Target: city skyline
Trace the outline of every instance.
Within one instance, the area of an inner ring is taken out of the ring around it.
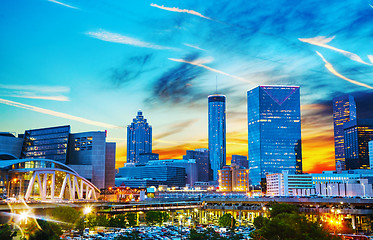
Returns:
[[[122,167],[126,157],[126,126],[130,123],[137,110],[142,108],[153,127],[153,152],[159,153],[161,158],[182,158],[186,151],[208,146],[207,96],[214,93],[217,85],[218,92],[227,96],[227,163],[232,154],[247,156],[246,91],[259,85],[298,85],[301,89],[303,171],[308,172],[318,172],[335,169],[332,98],[349,93],[355,98],[358,118],[373,118],[372,108],[369,104],[372,100],[373,54],[371,50],[371,25],[369,20],[373,10],[368,2],[346,1],[295,3],[291,1],[280,1],[264,3],[251,3],[223,1],[216,3],[162,1],[158,2],[93,2],[53,1],[41,0],[33,2],[23,1],[19,2],[5,1],[1,12],[0,55],[0,93],[1,131],[21,133],[25,130],[70,125],[73,132],[98,131],[108,130],[108,141],[117,142],[117,167]],[[318,9],[310,14],[310,9]]]

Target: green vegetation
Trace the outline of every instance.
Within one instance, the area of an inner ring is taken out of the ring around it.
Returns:
[[[57,224],[56,223],[39,220],[38,219],[38,223],[41,229],[39,229],[29,236],[29,240],[58,240],[61,238],[58,236],[62,235],[62,231],[60,226]]]
[[[77,222],[81,216],[80,212],[77,210],[69,206],[59,206],[54,209],[52,213],[52,218],[56,219],[58,221],[62,222],[61,225],[64,229],[71,229]]]
[[[13,231],[12,230],[9,224],[2,224],[0,227],[0,239],[3,240],[12,240],[17,234],[17,232]]]
[[[234,229],[235,227],[236,222],[234,218],[230,213],[227,213],[225,214],[218,219],[219,226],[222,227],[230,228]]]
[[[169,214],[167,212],[153,211],[148,211],[145,216],[145,220],[148,226],[149,225],[154,225],[156,224],[161,225],[166,221],[169,219]]]
[[[262,217],[258,217],[254,220],[254,224],[257,229],[250,234],[253,239],[278,240],[313,240],[340,239],[339,237],[331,235],[330,233],[321,227],[319,222],[314,222],[309,220],[303,215],[301,215],[296,207],[292,205],[275,203],[270,207],[269,218]]]

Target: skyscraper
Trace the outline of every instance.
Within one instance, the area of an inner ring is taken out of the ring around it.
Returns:
[[[152,153],[152,128],[147,122],[143,115],[141,110],[139,110],[136,117],[131,124],[127,126],[127,162],[129,163],[131,162],[136,163],[139,161],[139,157],[140,153]]]
[[[298,173],[302,173],[301,142],[301,125],[300,102],[300,96],[299,87],[293,86],[259,86],[252,89],[247,92],[248,116],[248,142],[249,172],[250,185],[257,186],[262,182],[264,183],[266,173],[280,173],[284,170],[288,170],[290,174]]]
[[[344,142],[345,158],[346,170],[357,169],[370,169],[369,156],[369,149],[368,145],[369,141],[373,140],[373,119],[355,119],[344,124]]]
[[[208,129],[209,153],[210,163],[212,171],[212,180],[217,183],[218,179],[218,170],[222,168],[226,163],[226,109],[225,105],[226,97],[223,95],[219,95],[210,95],[208,98]]]
[[[341,162],[340,163],[342,170],[346,169],[345,161],[344,138],[344,129],[343,124],[349,121],[356,120],[356,104],[353,97],[350,95],[345,95],[334,98],[333,99],[333,113],[334,131],[335,153],[335,161],[337,167],[337,162]]]

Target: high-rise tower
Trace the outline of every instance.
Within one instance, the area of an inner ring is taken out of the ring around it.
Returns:
[[[218,179],[218,170],[223,168],[226,163],[226,103],[226,96],[222,95],[215,94],[208,97],[208,129],[209,139],[208,137],[209,145],[209,153],[210,163],[212,171],[212,180],[217,183]]]
[[[250,185],[257,186],[262,182],[264,182],[266,173],[280,173],[284,170],[288,170],[290,174],[298,173],[302,173],[301,142],[301,127],[300,98],[299,87],[293,86],[259,86],[247,92],[248,122],[248,142],[249,172]]]
[[[346,170],[359,169],[370,169],[369,154],[369,147],[368,145],[369,141],[373,140],[373,119],[355,119],[343,124],[344,132],[344,140],[345,162]]]
[[[334,131],[335,153],[335,161],[337,167],[337,162],[341,162],[340,163],[342,170],[346,169],[345,159],[344,138],[344,129],[343,124],[349,121],[356,120],[356,104],[352,95],[345,95],[334,98],[333,99],[333,113]]]
[[[142,153],[152,153],[152,128],[147,122],[143,115],[141,110],[139,110],[136,117],[131,124],[127,126],[127,162],[137,163],[139,160],[139,155]]]

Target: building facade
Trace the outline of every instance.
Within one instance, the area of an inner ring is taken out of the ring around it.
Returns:
[[[210,95],[208,98],[208,124],[209,158],[212,171],[212,176],[211,180],[217,183],[218,179],[218,170],[223,168],[226,164],[226,97],[223,95]]]
[[[110,187],[114,187],[115,185],[115,176],[116,172],[115,170],[116,150],[116,143],[114,142],[106,142],[105,161],[105,188],[107,189]]]
[[[300,102],[300,93],[299,87],[293,86],[259,86],[247,92],[248,122],[248,154],[250,174],[250,185],[256,186],[265,183],[266,173],[280,173],[284,170],[288,170],[289,174],[302,173],[301,142],[301,125]]]
[[[315,193],[314,186],[312,180],[312,176],[308,174],[291,174],[287,171],[283,171],[282,173],[266,174],[267,190],[267,196],[285,196],[306,195],[310,195]]]
[[[131,124],[127,126],[127,162],[132,162],[137,163],[139,160],[139,155],[142,153],[152,153],[152,128],[147,122],[143,115],[141,110],[139,110],[136,117]]]
[[[155,160],[159,160],[159,154],[155,153],[140,153],[139,156],[138,162],[136,163],[141,164],[146,164],[150,161]]]
[[[68,143],[70,131],[70,126],[68,125],[66,126],[62,126],[46,128],[30,130],[26,130],[24,136],[23,146],[22,147],[21,158],[29,159],[38,158],[42,158],[54,160],[66,164],[67,162],[67,155]]]
[[[190,159],[194,159],[196,160],[198,176],[197,177],[197,181],[200,182],[206,182],[210,181],[211,177],[211,173],[208,148],[207,149],[201,148],[203,149],[188,150],[186,151],[186,155],[183,156],[183,159],[186,160]]]
[[[248,169],[240,168],[237,164],[233,164],[229,166],[224,166],[222,170],[218,170],[219,180],[219,191],[236,192],[244,192],[249,191],[249,171]]]
[[[247,156],[237,155],[232,155],[231,164],[236,164],[241,167],[248,169],[248,163]]]
[[[369,152],[369,159],[370,169],[373,169],[373,140],[371,142],[370,140],[368,144]]]
[[[181,167],[185,169],[186,179],[186,185],[193,186],[195,182],[199,181],[198,180],[198,177],[197,164],[195,159],[182,160],[178,159],[166,159],[164,160],[159,160],[149,161],[148,164],[150,166],[168,166]]]
[[[333,99],[333,111],[334,133],[335,153],[335,157],[336,167],[339,161],[342,169],[342,171],[346,169],[345,161],[344,138],[344,129],[343,124],[349,121],[355,120],[357,116],[356,115],[356,104],[353,96],[349,95],[344,95],[334,98]]]
[[[22,146],[23,144],[23,138],[17,137],[16,137],[11,133],[5,132],[1,132],[0,135],[0,153],[7,153],[12,155],[16,157],[16,158],[20,158]]]
[[[373,140],[373,119],[355,119],[344,124],[344,139],[345,161],[347,170],[354,169],[366,169],[370,168],[369,157],[369,153],[368,142]]]
[[[119,179],[145,179],[157,181],[161,185],[166,185],[170,187],[176,186],[177,187],[185,187],[186,183],[186,173],[184,167],[180,167],[157,165],[151,165],[153,166],[148,165],[144,166],[128,165],[125,167],[119,168],[119,172],[116,176],[116,184],[121,184]]]

